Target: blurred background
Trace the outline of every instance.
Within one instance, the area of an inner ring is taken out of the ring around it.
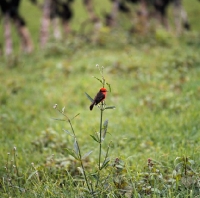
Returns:
[[[186,32],[199,32],[200,28],[198,19],[200,4],[198,0],[192,0],[190,1],[184,0],[105,0],[101,1],[95,0],[36,0],[1,0],[1,15],[0,40],[1,54],[10,55],[13,50],[19,52],[20,50],[28,54],[38,48],[43,48],[51,42],[61,42],[66,44],[74,36],[99,45],[104,45],[103,37],[113,31],[121,31],[126,34],[127,42],[131,42],[137,35],[148,36],[169,37],[173,35],[180,36]]]
[[[95,105],[93,112],[89,110],[90,102],[86,96],[85,91],[93,98],[102,86],[95,77],[101,78],[97,65],[103,69],[105,80],[112,86],[105,101],[108,106],[117,106],[114,110],[105,110],[103,120],[108,119],[108,133],[104,149],[112,140],[112,148],[110,149],[111,161],[118,157],[128,163],[133,171],[138,178],[138,169],[143,171],[149,158],[164,163],[170,176],[166,178],[166,182],[171,176],[174,169],[174,160],[178,157],[189,156],[192,160],[192,169],[199,173],[200,155],[200,116],[199,112],[200,106],[200,1],[196,0],[39,0],[0,0],[0,160],[0,180],[0,193],[6,196],[6,188],[13,190],[9,196],[16,197],[16,188],[10,188],[10,177],[5,170],[4,166],[12,159],[7,153],[13,153],[13,147],[17,147],[19,169],[22,187],[30,189],[30,196],[44,193],[44,198],[51,192],[63,191],[60,185],[64,179],[69,182],[66,178],[66,170],[73,170],[77,173],[72,167],[77,165],[69,156],[65,148],[73,147],[73,139],[62,130],[70,130],[68,123],[56,121],[51,118],[63,118],[53,107],[56,103],[59,109],[65,108],[65,113],[71,118],[80,113],[72,122],[83,153],[94,150],[90,157],[90,168],[97,156],[97,144],[89,137],[99,131],[99,109]],[[30,165],[32,161],[47,179],[38,183],[36,176],[33,185],[31,176]],[[185,197],[184,184],[181,193],[176,187],[174,196]],[[193,189],[188,187],[188,197],[192,197]],[[13,179],[13,185],[18,186],[18,179]],[[54,162],[51,158],[54,153]],[[71,190],[75,191],[73,184]],[[60,195],[51,193],[56,197]],[[7,183],[1,178],[6,178]],[[54,182],[58,178],[59,182]]]

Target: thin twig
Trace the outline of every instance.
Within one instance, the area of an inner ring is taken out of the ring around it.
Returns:
[[[82,157],[79,144],[78,143],[74,129],[72,124],[71,121],[65,113],[64,115],[64,112],[58,109],[57,109],[63,116],[67,118],[66,122],[67,121],[68,121],[70,125],[74,138],[75,138],[78,151],[79,158],[83,172],[83,174],[87,187],[89,191],[90,193],[91,191],[87,177],[85,169],[83,164]],[[76,116],[71,119],[73,119],[78,115],[80,114],[77,114]]]
[[[102,126],[103,112],[104,111],[103,107],[103,103],[101,103],[100,114],[100,127],[99,131],[100,135],[99,138],[100,136],[99,145],[99,154],[98,169],[98,174],[96,186],[97,187],[99,183],[99,180],[101,168],[101,159],[102,145]]]

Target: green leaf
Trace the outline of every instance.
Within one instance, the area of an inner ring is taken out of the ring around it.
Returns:
[[[159,189],[155,188],[151,188],[151,191],[155,193],[160,194],[161,193]]]
[[[91,135],[90,135],[96,142],[100,143],[99,138],[98,140],[95,136]]]
[[[94,179],[98,180],[99,179],[97,171],[96,173],[92,173],[91,176],[95,178]]]
[[[79,154],[78,144],[75,137],[74,144],[74,151],[77,153],[75,154]]]
[[[179,162],[181,163],[177,163],[175,167],[175,171],[176,169],[177,171],[182,168],[184,164],[182,163],[184,162]]]
[[[73,137],[73,133],[72,135],[68,130],[63,129],[63,131],[67,133],[69,135]]]
[[[195,161],[193,160],[189,160],[191,159],[188,160],[189,164],[194,165],[195,163]]]
[[[101,167],[101,170],[106,167],[107,167],[108,164],[110,160],[109,158],[106,158],[103,163]]]
[[[26,181],[30,180],[32,177],[33,176],[37,173],[38,173],[38,170],[35,171],[31,173]]]
[[[77,168],[82,175],[84,175],[84,173],[82,167],[77,167]]]
[[[102,135],[104,141],[107,131],[108,125],[108,120],[105,120],[104,124],[103,125],[103,130],[104,128],[103,135],[103,137]]]
[[[92,76],[96,79],[103,85],[103,81],[100,79],[94,76]]]
[[[62,121],[66,121],[67,120],[56,118],[51,118],[54,120]]]
[[[108,83],[106,83],[109,88],[109,92],[111,92],[111,85]]]
[[[119,164],[118,166],[118,163],[115,167],[119,169],[123,169],[124,167],[124,166]]]
[[[22,192],[25,192],[25,189],[18,186],[12,186],[13,188],[17,188],[18,189]]]
[[[72,120],[81,114],[79,113],[75,115],[71,120]]]
[[[109,107],[105,107],[105,109],[115,109],[117,107],[113,106],[107,106]]]
[[[83,159],[87,158],[93,151],[90,151],[85,154],[84,155],[82,158]]]
[[[180,163],[178,162],[182,161],[182,157],[176,157],[176,160],[175,158],[174,163]]]
[[[74,150],[66,148],[68,154],[74,157],[75,159],[80,160],[78,156],[76,154]]]
[[[65,107],[63,107],[61,112],[64,113],[65,109]]]
[[[88,189],[83,187],[79,187],[79,191],[82,192],[86,192],[91,193]],[[80,182],[84,183],[86,181],[83,179],[74,179],[72,180],[76,182],[76,180],[79,184]]]
[[[95,101],[85,92],[86,95],[89,100],[93,103]]]

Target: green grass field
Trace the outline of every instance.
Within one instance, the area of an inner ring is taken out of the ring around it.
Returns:
[[[163,30],[159,30],[144,37],[137,35],[127,36],[127,32],[119,29],[112,31],[103,28],[98,44],[92,44],[85,39],[86,35],[70,36],[67,41],[60,42],[50,41],[46,49],[41,51],[36,43],[34,53],[30,55],[25,55],[19,52],[17,36],[13,34],[15,49],[15,54],[10,57],[0,57],[0,183],[0,197],[95,197],[86,191],[87,186],[77,168],[81,164],[70,156],[66,148],[73,148],[73,138],[66,134],[63,129],[71,131],[69,123],[57,121],[51,118],[64,118],[52,107],[57,103],[59,109],[65,108],[65,113],[71,118],[80,113],[72,122],[82,153],[93,152],[84,162],[87,174],[92,182],[96,181],[90,174],[97,170],[98,152],[99,145],[90,136],[99,130],[100,110],[95,106],[92,112],[89,108],[90,102],[86,96],[85,91],[93,98],[101,86],[100,82],[92,76],[102,78],[96,65],[104,68],[104,77],[111,86],[111,92],[107,93],[106,106],[113,106],[117,108],[104,111],[103,120],[109,119],[107,139],[103,144],[102,154],[104,157],[108,145],[110,145],[110,161],[108,165],[101,173],[102,178],[101,187],[97,188],[98,197],[200,197],[200,177],[200,112],[200,29],[197,16],[200,12],[200,3],[194,0],[188,1],[184,0],[184,4],[192,24],[192,31],[185,33],[178,38]],[[22,8],[22,13],[29,9],[30,16],[27,19],[35,44],[38,40],[39,22],[35,20],[35,15],[40,16],[40,11],[24,0]],[[72,23],[73,30],[77,31],[80,17],[86,14],[80,3],[76,4],[81,8]],[[120,160],[118,167],[113,166],[117,164],[116,159]],[[87,37],[91,34],[88,29]],[[0,34],[1,41],[3,41],[2,34]],[[101,7],[97,12],[101,13]],[[147,160],[151,159],[148,165]]]

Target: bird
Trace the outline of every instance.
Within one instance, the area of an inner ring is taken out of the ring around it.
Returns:
[[[106,97],[107,92],[106,88],[102,87],[104,88],[101,88],[95,97],[91,105],[90,106],[90,110],[92,110],[94,105],[96,105],[103,101]]]

